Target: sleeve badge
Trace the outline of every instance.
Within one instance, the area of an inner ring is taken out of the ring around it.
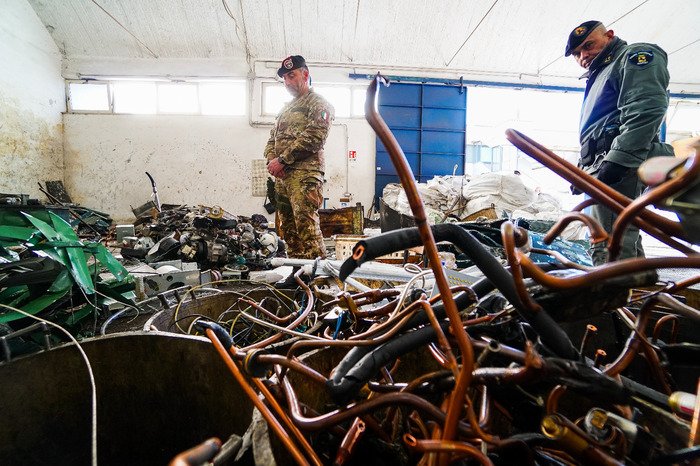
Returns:
[[[632,53],[628,56],[628,61],[632,64],[636,66],[640,66],[641,67],[649,64],[654,60],[654,55],[652,51],[640,51]]]

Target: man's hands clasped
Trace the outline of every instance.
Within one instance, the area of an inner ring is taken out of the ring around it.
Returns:
[[[268,163],[267,168],[269,173],[276,178],[285,178],[286,175],[285,166],[278,157],[272,160]]]

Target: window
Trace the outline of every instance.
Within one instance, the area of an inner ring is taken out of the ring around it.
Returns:
[[[276,83],[263,83],[263,115],[277,115],[284,105],[288,102],[292,100],[292,96],[285,89],[284,85]]]
[[[130,114],[188,114],[240,116],[245,115],[246,107],[246,82],[241,80],[192,80],[180,82],[169,82],[163,79],[157,80],[142,80],[121,78],[87,83],[74,81],[68,83],[67,97],[69,110],[75,112],[108,112]]]
[[[91,84],[93,83],[69,83],[69,93],[70,107],[76,111],[94,111],[101,112],[110,110],[109,103],[109,95],[107,83]]]
[[[199,112],[199,106],[197,88],[197,84],[179,84],[163,83],[158,85],[158,113],[179,113],[190,114]]]
[[[240,116],[245,115],[246,105],[246,90],[244,82],[204,82],[199,84],[199,96],[202,115],[231,115]]]
[[[113,87],[114,97],[114,113],[143,114],[155,114],[157,109],[157,99],[156,86],[155,82],[131,82],[126,81],[114,83]]]
[[[354,86],[335,84],[317,84],[312,87],[316,92],[328,100],[334,108],[336,118],[355,118],[364,117],[364,106],[367,86]],[[277,115],[284,105],[292,99],[291,95],[288,93],[283,84],[277,83],[263,83],[262,88],[262,114],[268,116],[273,116]]]
[[[320,85],[313,88],[319,94],[327,99],[333,106],[335,110],[335,118],[348,118],[351,114],[351,91],[349,87],[333,86],[322,86]]]

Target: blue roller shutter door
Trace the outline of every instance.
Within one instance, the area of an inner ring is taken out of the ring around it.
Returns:
[[[395,83],[379,92],[379,111],[401,146],[416,179],[422,183],[437,175],[452,174],[455,166],[457,174],[464,174],[464,168],[466,141],[466,88],[441,85],[415,84],[403,84]],[[375,196],[381,197],[384,186],[389,183],[400,182],[387,151],[381,142],[377,137],[376,144],[376,169]]]

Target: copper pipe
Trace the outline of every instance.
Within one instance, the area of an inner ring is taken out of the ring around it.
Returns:
[[[680,281],[676,283],[669,283],[664,289],[665,292],[669,293],[681,290],[687,288],[696,284],[700,283],[700,274]]]
[[[220,439],[213,437],[192,448],[185,451],[177,455],[169,464],[169,466],[198,466],[204,463],[208,463],[220,451],[222,444]]]
[[[307,303],[306,307],[295,320],[288,325],[287,328],[292,329],[296,328],[300,324],[307,318],[314,306],[314,299],[313,294],[308,286],[301,280],[300,276],[303,271],[304,270],[300,269],[295,273],[295,279],[305,293],[307,298]],[[259,342],[253,344],[241,349],[244,351],[259,348],[263,348],[282,339],[286,335],[283,333],[277,333]]]
[[[677,314],[692,320],[696,323],[700,323],[700,310],[694,308],[686,304],[679,301],[667,293],[659,293],[657,296],[658,301],[672,310]]]
[[[629,205],[631,200],[574,165],[554,153],[540,144],[516,130],[508,129],[506,133],[506,138],[522,151],[547,167],[578,188],[584,191],[601,204],[619,214],[623,208]],[[687,240],[686,236],[681,225],[651,211],[642,211],[634,222],[641,228],[647,230],[646,226],[658,225],[658,229],[668,235]],[[656,227],[651,228],[656,231]]]
[[[590,216],[578,211],[573,211],[563,215],[549,230],[543,239],[544,244],[551,244],[572,221],[579,221],[583,223],[588,227],[590,238],[590,243],[595,244],[608,239],[608,234],[598,222]]]
[[[528,292],[524,284],[522,270],[520,266],[519,256],[516,252],[515,241],[515,226],[509,221],[504,221],[501,226],[501,231],[503,246],[505,250],[508,262],[510,266],[510,270],[518,296],[526,309],[534,313],[542,311],[542,307],[536,302],[532,298]]]
[[[567,389],[566,385],[556,385],[550,392],[547,398],[545,410],[546,414],[553,414],[557,412],[559,400],[563,396]]]
[[[235,362],[219,340],[213,330],[206,328],[206,334],[240,386],[256,408],[257,408],[288,451],[290,452],[298,464],[305,465],[309,464],[299,449],[291,440],[284,428],[270,411],[248,383]]]
[[[437,452],[448,453],[452,453],[451,460],[454,460],[467,457],[474,459],[484,466],[493,466],[492,462],[482,451],[466,442],[438,440],[419,440],[407,433],[403,438],[405,443],[413,450],[423,453]]]
[[[618,375],[627,368],[637,354],[642,339],[645,339],[644,330],[649,320],[652,305],[656,298],[651,297],[641,306],[637,320],[635,329],[631,333],[622,352],[618,355],[617,359],[602,372],[611,377]]]
[[[474,354],[469,337],[462,326],[458,310],[442,267],[436,244],[430,227],[427,221],[422,200],[418,192],[412,171],[400,146],[380,115],[377,106],[378,86],[380,81],[388,86],[388,81],[378,74],[368,88],[365,109],[366,119],[381,140],[388,152],[403,186],[415,220],[424,248],[424,253],[427,257],[434,274],[434,278],[443,301],[446,314],[450,322],[452,333],[455,337],[462,356],[462,369],[458,375],[449,406],[443,432],[443,440],[450,440],[455,437],[458,418],[457,406],[461,405],[471,381]]]
[[[358,418],[353,421],[353,423],[341,442],[333,465],[336,466],[342,466],[351,455],[355,445],[365,431],[365,423],[360,419]]]
[[[673,391],[668,382],[667,375],[663,368],[662,368],[660,360],[655,350],[645,338],[641,340],[642,344],[642,351],[646,359],[653,377],[654,377],[661,388],[661,391],[668,395],[670,395]]]
[[[631,200],[598,180],[524,135],[509,128],[506,132],[507,139],[524,152],[550,169],[571,183],[582,189],[599,203],[616,213],[620,212],[629,204]],[[657,214],[648,210],[644,210],[633,220],[634,224],[659,240],[680,251],[688,253],[691,249],[675,240],[671,236],[677,237],[687,241],[686,236],[681,225]]]
[[[528,275],[541,284],[553,289],[575,288],[583,286],[588,286],[598,281],[633,273],[662,268],[700,268],[700,255],[688,257],[633,258],[621,260],[596,267],[586,274],[567,278],[560,278],[547,274],[525,255],[516,251],[520,264],[524,268]]]
[[[453,372],[456,378],[458,377],[459,371],[457,360],[452,351],[452,349],[438,321],[430,304],[425,300],[426,296],[422,294],[421,298],[417,301],[424,311],[428,318],[436,334],[438,344],[445,357],[448,366]],[[464,329],[461,325],[461,318],[460,321],[460,328]]]
[[[591,324],[587,324],[585,332],[582,338],[579,350],[579,354],[583,355],[586,348],[587,342],[588,344],[589,339],[597,333],[597,327]]]
[[[673,178],[654,188],[631,202],[618,216],[614,223],[608,247],[611,261],[617,259],[621,248],[622,234],[629,223],[640,214],[640,212],[648,206],[654,204],[675,194],[696,181],[700,170],[700,156],[688,158],[685,164],[685,171],[680,175]]]
[[[572,212],[577,211],[582,211],[586,208],[591,206],[597,204],[597,200],[590,198],[584,200],[575,206],[571,209]]]
[[[296,424],[303,429],[315,431],[329,428],[349,419],[357,417],[364,413],[378,410],[386,406],[399,405],[409,406],[422,412],[429,417],[441,424],[445,422],[447,415],[425,399],[409,393],[393,393],[383,394],[371,399],[358,403],[351,404],[344,408],[336,410],[310,418],[303,415],[296,395],[288,379],[284,378],[280,381],[287,400],[291,417]],[[459,422],[457,427],[459,432],[468,435],[472,433],[467,424]]]
[[[532,247],[534,248],[530,248],[530,253],[533,253],[551,256],[558,260],[561,264],[568,268],[569,268],[587,271],[592,269],[593,267],[580,264],[572,261],[559,252],[555,250],[536,248]]]
[[[271,406],[279,418],[283,421],[285,425],[292,433],[315,466],[322,466],[323,464],[318,456],[305,437],[284,411],[274,396],[259,378],[253,378],[252,380],[265,399]]]
[[[271,312],[256,302],[246,298],[239,298],[239,302],[240,301],[244,302],[263,314],[272,320],[276,323],[285,323],[289,321],[294,318],[294,314],[290,314],[284,317],[280,317]]]
[[[593,365],[595,368],[599,368],[602,364],[607,356],[607,352],[602,349],[597,349],[594,356]],[[634,352],[633,355],[634,357]]]
[[[670,321],[671,323],[671,339],[668,343],[675,343],[677,338],[678,328],[678,317],[672,314],[668,314],[661,317],[657,322],[654,327],[652,337],[652,342],[655,343],[658,339],[665,324]]]
[[[294,371],[303,375],[309,379],[321,385],[325,385],[328,379],[317,371],[295,359],[286,357],[281,355],[271,354],[259,354],[254,357],[262,364],[267,365],[278,365]],[[236,353],[236,357],[241,353]]]

